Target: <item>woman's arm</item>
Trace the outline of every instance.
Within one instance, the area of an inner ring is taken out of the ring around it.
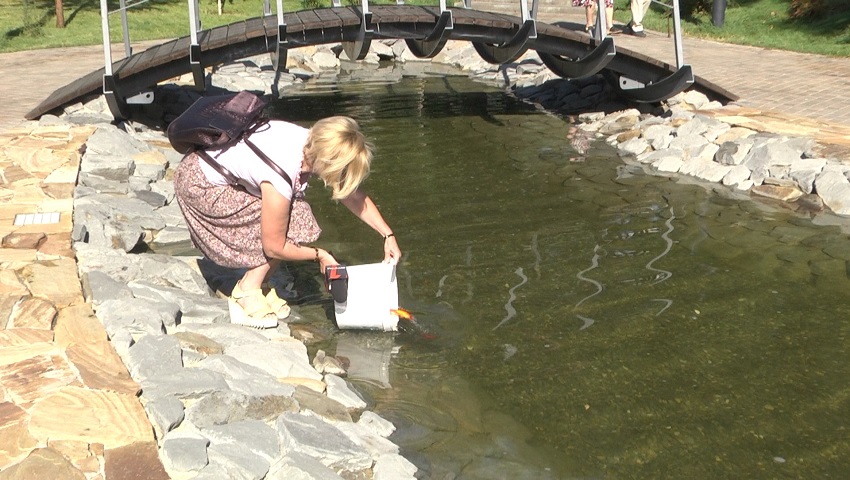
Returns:
[[[397,264],[401,257],[401,252],[392,230],[383,218],[379,210],[373,201],[363,192],[359,188],[346,198],[339,201],[361,220],[384,237],[384,262],[388,263]]]
[[[287,242],[286,237],[289,225],[290,201],[276,190],[269,182],[263,182],[260,187],[262,196],[261,211],[261,239],[264,252],[268,257],[288,261],[316,261],[320,263],[320,268],[323,273],[327,266],[339,264],[326,250],[307,246],[300,246]]]

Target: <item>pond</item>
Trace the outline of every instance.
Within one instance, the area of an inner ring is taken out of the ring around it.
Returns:
[[[279,117],[305,123],[339,113],[356,117],[377,148],[372,174],[364,185],[396,232],[404,257],[398,268],[400,301],[436,339],[424,339],[414,333],[338,332],[317,347],[351,359],[350,378],[377,412],[399,427],[392,438],[427,479],[544,478],[816,478],[844,476],[850,467],[850,384],[848,281],[850,242],[838,227],[816,225],[812,220],[716,186],[647,174],[639,167],[627,165],[603,142],[592,143],[584,156],[570,146],[571,123],[462,77],[407,78],[397,83],[329,83],[282,99],[274,108]],[[329,198],[318,183],[307,194],[325,231],[320,243],[350,265],[381,261],[381,238]],[[302,315],[321,329],[329,325],[329,297],[312,295],[299,305]],[[312,266],[294,271],[320,282]]]

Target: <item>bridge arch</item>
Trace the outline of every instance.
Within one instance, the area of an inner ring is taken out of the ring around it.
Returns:
[[[575,78],[603,71],[615,83],[624,76],[639,84],[655,88],[637,90],[647,93],[637,101],[654,102],[671,96],[691,86],[720,101],[736,100],[733,94],[694,75],[689,66],[683,69],[622,48],[615,49],[612,38],[597,40],[575,31],[526,18],[465,8],[397,5],[376,5],[371,7],[363,0],[363,6],[341,6],[257,17],[202,31],[158,45],[115,62],[107,60],[104,67],[58,89],[25,116],[33,119],[60,107],[101,91],[105,95],[115,118],[125,118],[126,103],[160,82],[189,73],[194,73],[196,88],[204,88],[203,68],[220,65],[251,56],[268,53],[277,59],[277,66],[285,65],[285,50],[313,45],[342,43],[352,59],[364,56],[372,39],[404,39],[415,55],[432,58],[448,40],[472,41],[482,58],[492,63],[507,63],[529,49],[537,51],[546,66],[562,77]]]

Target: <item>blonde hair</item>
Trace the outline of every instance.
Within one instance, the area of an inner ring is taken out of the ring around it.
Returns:
[[[341,115],[318,120],[312,127],[304,149],[304,153],[312,172],[321,178],[325,185],[331,189],[333,199],[338,200],[346,198],[354,192],[369,174],[373,151],[373,147],[366,139],[355,120]]]

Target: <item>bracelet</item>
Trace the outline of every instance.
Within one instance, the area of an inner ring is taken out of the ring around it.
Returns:
[[[313,247],[315,251],[315,255],[314,262],[318,263],[320,262],[319,255],[319,249],[315,247]]]
[[[393,237],[395,236],[394,233],[390,233],[384,236],[383,237],[383,238],[385,241],[391,237]]]

